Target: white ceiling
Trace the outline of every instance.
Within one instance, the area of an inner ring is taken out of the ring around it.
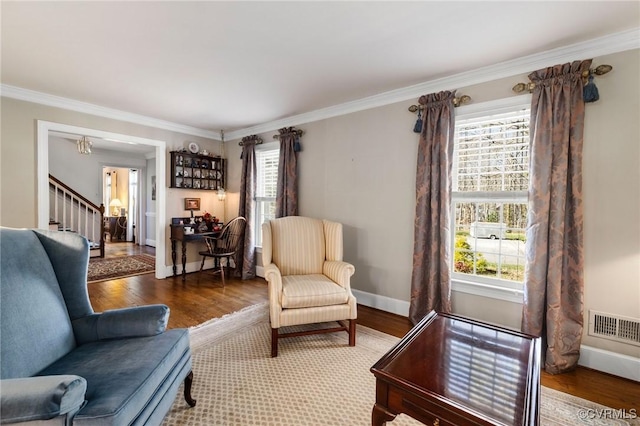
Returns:
[[[521,57],[640,26],[640,1],[455,2],[203,2],[1,2],[2,57],[1,83],[212,131],[242,129]]]

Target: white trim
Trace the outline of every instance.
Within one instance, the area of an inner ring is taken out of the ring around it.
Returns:
[[[606,373],[636,381],[640,381],[640,358],[634,357],[605,350],[584,345],[581,345],[580,354],[579,365]]]
[[[450,76],[394,90],[333,106],[242,129],[226,132],[225,140],[235,140],[246,136],[317,121],[416,98],[424,94],[441,90],[451,90],[522,74],[527,74],[536,69],[582,58],[596,57],[640,48],[640,27],[527,56]],[[3,84],[0,88],[1,95],[7,97],[134,123],[221,141],[221,133],[179,124],[118,110]]]
[[[451,281],[451,290],[453,291],[496,299],[522,304],[524,291],[517,289],[512,289],[505,287],[477,282],[472,282],[453,279]]]
[[[257,265],[256,268],[256,276],[263,278],[264,278],[264,267],[262,266]]]
[[[166,226],[164,226],[166,213],[166,141],[156,140],[69,125],[58,123],[37,120],[37,190],[36,194],[37,200],[37,226],[41,229],[48,229],[49,217],[49,163],[48,148],[50,131],[59,131],[76,134],[81,134],[95,138],[109,139],[115,142],[141,144],[155,147],[156,157],[155,161],[157,176],[156,180],[157,188],[156,196],[157,210],[155,223],[156,227],[155,241],[165,242]],[[166,244],[156,245],[156,263],[155,267],[156,278],[161,279],[166,277],[164,264]]]
[[[201,264],[201,260],[194,262],[190,262],[186,263],[185,268],[187,273],[199,272]],[[173,277],[173,265],[165,265],[164,267],[165,277]],[[214,267],[215,264],[213,259],[206,259],[203,272]],[[176,277],[181,279],[182,269],[182,263],[178,261],[176,264],[176,273],[177,273]]]
[[[451,90],[483,83],[521,74],[528,74],[534,70],[560,63],[591,57],[595,57],[640,48],[640,27],[571,45],[523,57],[489,66],[395,90],[390,91],[353,101],[265,123],[247,128],[229,132],[225,134],[226,140],[232,140],[241,138],[245,136],[272,131],[284,127],[295,126],[390,104],[416,98],[424,94],[444,90]]]
[[[171,131],[184,134],[217,140],[221,140],[220,132],[216,132],[175,123],[146,116],[84,102],[13,86],[2,84],[0,87],[2,96],[49,106],[117,120]]]
[[[148,246],[152,247],[156,247],[156,242],[155,240],[147,239],[145,241],[145,245]]]
[[[352,289],[352,292],[356,298],[359,304],[381,310],[403,316],[408,318],[409,310],[409,302],[391,298],[389,297],[370,293],[354,289]]]
[[[529,92],[522,95],[518,95],[500,99],[478,103],[474,103],[457,107],[455,111],[456,120],[465,120],[490,115],[512,112],[515,110],[530,108],[532,96]]]
[[[148,217],[156,217],[156,212],[154,211],[148,211],[150,212],[145,212],[145,216]]]

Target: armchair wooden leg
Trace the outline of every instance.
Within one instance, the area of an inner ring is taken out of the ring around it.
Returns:
[[[276,328],[272,328],[271,345],[271,357],[277,357],[278,353],[278,329]]]
[[[349,322],[349,346],[355,346],[356,342],[356,319],[350,319]]]
[[[205,260],[205,256],[202,256],[201,266],[200,268],[200,272],[202,272],[204,266]]]
[[[220,258],[220,270],[222,281],[223,287],[225,287],[225,273],[223,264]]]
[[[192,398],[191,393],[192,386],[193,380],[193,373],[191,370],[185,379],[184,384],[184,397],[186,401],[190,407],[194,407],[196,404],[196,400]]]

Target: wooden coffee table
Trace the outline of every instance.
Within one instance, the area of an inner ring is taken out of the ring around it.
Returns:
[[[521,333],[453,315],[431,312],[419,323],[395,346],[370,369],[376,378],[376,401],[372,414],[372,425],[377,426],[392,420],[402,412],[428,425],[539,425],[540,384],[540,339]]]

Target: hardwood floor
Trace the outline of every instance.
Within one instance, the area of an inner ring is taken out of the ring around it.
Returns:
[[[187,275],[187,280],[183,283],[180,277],[157,280],[152,273],[121,279],[89,284],[88,288],[91,301],[96,312],[123,307],[160,303],[168,305],[171,310],[169,328],[191,327],[206,321],[268,300],[266,281],[260,278],[251,280],[228,279],[226,287],[222,287],[219,275],[215,276],[195,273]],[[543,372],[541,380],[542,385],[605,405],[616,409],[635,410],[640,415],[640,383],[580,367],[574,372],[553,376]],[[409,320],[405,317],[358,305],[358,323],[363,325],[401,338],[411,327]],[[107,257],[141,253],[155,254],[153,248],[124,243],[113,243],[106,246]]]

